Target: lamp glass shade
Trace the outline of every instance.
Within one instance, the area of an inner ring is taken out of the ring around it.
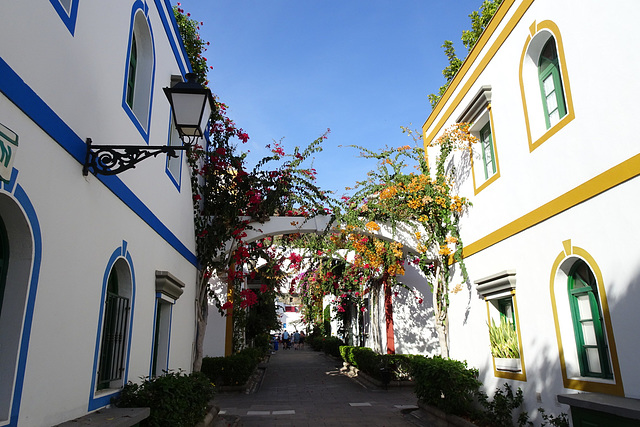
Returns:
[[[206,128],[213,106],[213,99],[210,90],[201,86],[196,80],[195,74],[190,73],[185,76],[188,81],[179,83],[171,88],[164,88],[164,91],[170,103],[176,128],[180,136],[199,137],[203,137],[205,133]]]
[[[202,137],[204,131],[204,127],[209,117],[211,109],[208,104],[206,94],[186,93],[172,93],[173,109],[173,113],[176,127],[179,133],[183,135]]]

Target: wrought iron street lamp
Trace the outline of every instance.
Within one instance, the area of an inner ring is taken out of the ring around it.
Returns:
[[[175,127],[183,143],[183,146],[146,146],[122,145],[93,145],[90,137],[86,139],[87,149],[82,175],[87,176],[90,168],[94,174],[115,175],[126,170],[134,168],[136,164],[147,158],[156,156],[162,152],[172,157],[177,157],[176,151],[188,149],[199,138],[204,137],[209,118],[214,105],[213,97],[210,90],[201,86],[196,80],[196,75],[188,72],[185,76],[188,81],[179,83],[170,88],[163,88],[170,104]]]

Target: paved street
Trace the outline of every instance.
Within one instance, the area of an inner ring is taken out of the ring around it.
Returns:
[[[220,407],[220,413],[216,425],[265,426],[407,426],[424,425],[411,413],[418,401],[410,388],[391,388],[387,390],[380,389],[358,380],[346,377],[339,372],[340,362],[321,353],[308,350],[280,350],[272,355],[262,382],[256,393],[218,394],[215,398],[216,405]]]

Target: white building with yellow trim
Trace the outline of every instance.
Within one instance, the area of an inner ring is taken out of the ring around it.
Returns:
[[[167,369],[191,371],[195,328],[195,285],[197,273],[191,187],[185,156],[169,159],[161,153],[118,175],[83,175],[89,137],[94,144],[156,146],[181,143],[171,126],[170,107],[162,89],[181,79],[190,69],[169,0],[89,2],[77,0],[53,0],[37,2],[3,2],[0,6],[0,248],[0,426],[52,426],[108,406],[126,382],[158,374]]]
[[[550,413],[570,412],[575,425],[639,425],[640,413],[640,370],[638,366],[640,310],[636,289],[640,284],[640,250],[634,240],[640,236],[636,210],[640,184],[640,150],[633,124],[640,108],[636,98],[640,92],[640,57],[634,53],[640,45],[636,25],[640,1],[621,0],[605,4],[592,0],[577,3],[548,0],[505,0],[422,128],[426,144],[433,141],[454,123],[469,122],[477,139],[472,161],[464,157],[456,158],[458,192],[474,203],[461,223],[465,262],[471,279],[461,291],[450,296],[450,355],[478,368],[489,393],[506,382],[524,392],[526,410],[535,417],[540,406]],[[517,332],[520,358],[504,361],[492,357],[489,342],[489,324],[502,318]]]

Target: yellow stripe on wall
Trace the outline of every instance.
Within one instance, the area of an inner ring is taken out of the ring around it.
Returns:
[[[464,246],[463,257],[468,257],[556,215],[631,179],[640,175],[640,153],[615,166],[545,204],[476,241]]]

